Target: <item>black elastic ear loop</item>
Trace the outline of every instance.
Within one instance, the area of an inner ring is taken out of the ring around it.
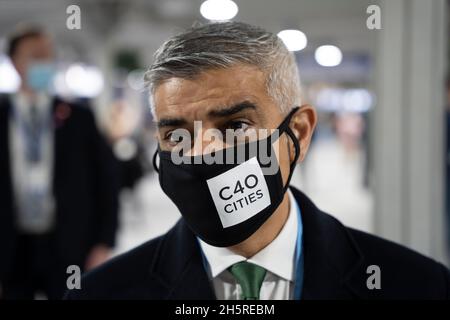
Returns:
[[[156,164],[156,158],[159,152],[159,148],[158,147],[155,151],[154,155],[153,156],[153,161],[152,159],[153,166],[155,170],[155,171],[159,173],[159,169]]]
[[[286,185],[283,189],[283,194],[286,192],[289,186],[295,167],[300,155],[301,149],[299,142],[298,143],[297,138],[289,126],[290,121],[292,117],[299,108],[300,107],[295,107],[286,118],[285,122],[281,125],[286,126],[285,131],[289,136],[292,139],[294,146],[296,154],[294,159],[292,163],[290,165],[290,172],[287,181]]]
[[[292,163],[290,165],[290,173],[288,177],[287,184],[285,187],[285,191],[286,191],[288,187],[292,176],[296,165],[300,155],[301,148],[299,142],[295,139],[298,139],[296,137],[290,128],[289,127],[286,131],[286,132],[290,137],[293,140],[296,154],[294,159]]]

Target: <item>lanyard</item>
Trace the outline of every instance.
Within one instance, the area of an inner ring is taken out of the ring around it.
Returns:
[[[51,112],[46,113],[44,120],[42,114],[37,114],[41,119],[38,126],[33,130],[31,123],[31,119],[27,122],[22,115],[21,117],[15,107],[11,107],[11,114],[14,121],[17,125],[22,135],[24,140],[27,145],[27,149],[30,147],[35,148],[39,148],[43,136],[49,134],[51,128],[51,124],[52,116]],[[29,145],[31,142],[31,146]]]
[[[294,294],[294,300],[300,300],[302,292],[304,276],[304,258],[302,244],[302,239],[303,227],[301,217],[301,211],[299,206],[295,200],[294,201],[295,205],[297,209],[298,223],[297,237],[295,253],[295,271]]]

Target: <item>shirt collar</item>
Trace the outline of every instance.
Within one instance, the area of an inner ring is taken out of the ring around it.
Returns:
[[[248,259],[235,253],[227,248],[215,247],[210,245],[199,239],[198,239],[205,257],[209,265],[212,277],[214,278],[220,274],[232,265],[238,262],[245,261],[251,262],[264,268],[274,274],[291,282],[295,277],[295,255],[299,222],[297,211],[298,209],[297,204],[290,190],[287,190],[290,206],[289,214],[285,224],[280,232],[272,242],[252,257]]]
[[[28,96],[22,92],[18,91],[13,95],[14,107],[19,116],[27,118],[27,120],[30,115],[30,110],[31,102]],[[36,93],[36,98],[34,102],[34,106],[35,106],[39,114],[46,114],[51,106],[51,98],[47,93],[43,92]]]

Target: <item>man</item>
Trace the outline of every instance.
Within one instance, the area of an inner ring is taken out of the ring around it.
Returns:
[[[157,51],[154,62],[146,74],[159,131],[159,178],[163,190],[179,208],[183,218],[167,233],[140,246],[89,273],[82,279],[81,290],[69,290],[66,298],[73,299],[320,299],[418,298],[447,299],[449,294],[449,272],[443,265],[391,242],[345,227],[335,219],[319,210],[301,191],[288,187],[295,163],[304,161],[317,120],[316,112],[310,105],[301,105],[300,83],[294,58],[276,36],[259,28],[241,23],[228,22],[210,24],[194,28],[170,39]],[[246,131],[269,128],[269,135],[253,139],[247,137]],[[228,130],[234,132],[233,141],[213,139]],[[235,162],[240,146],[246,150],[240,162]],[[269,161],[265,159],[262,151],[266,150]],[[269,170],[275,163],[278,170]]]
[[[50,299],[61,299],[66,289],[67,267],[76,264],[81,270],[93,268],[106,260],[113,245],[117,226],[117,186],[114,159],[106,143],[98,132],[92,112],[85,106],[65,101],[51,95],[49,90],[54,70],[54,58],[51,40],[45,32],[36,28],[27,28],[13,35],[9,41],[8,54],[21,79],[21,88],[16,94],[0,96],[0,209],[0,284],[1,288],[0,299],[33,299],[37,291],[43,293]]]

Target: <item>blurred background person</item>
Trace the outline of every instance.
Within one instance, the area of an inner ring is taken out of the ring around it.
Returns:
[[[117,197],[118,189],[117,166],[109,146],[96,127],[95,118],[85,102],[67,101],[53,95],[50,90],[55,70],[54,50],[49,35],[37,27],[26,27],[19,30],[10,37],[7,44],[7,52],[21,80],[20,89],[15,93],[0,96],[0,211],[0,281],[2,288],[2,297],[6,299],[34,299],[36,292],[43,292],[48,299],[60,299],[66,288],[66,270],[69,265],[78,265],[82,270],[93,268],[108,259],[115,242],[118,206]]]

